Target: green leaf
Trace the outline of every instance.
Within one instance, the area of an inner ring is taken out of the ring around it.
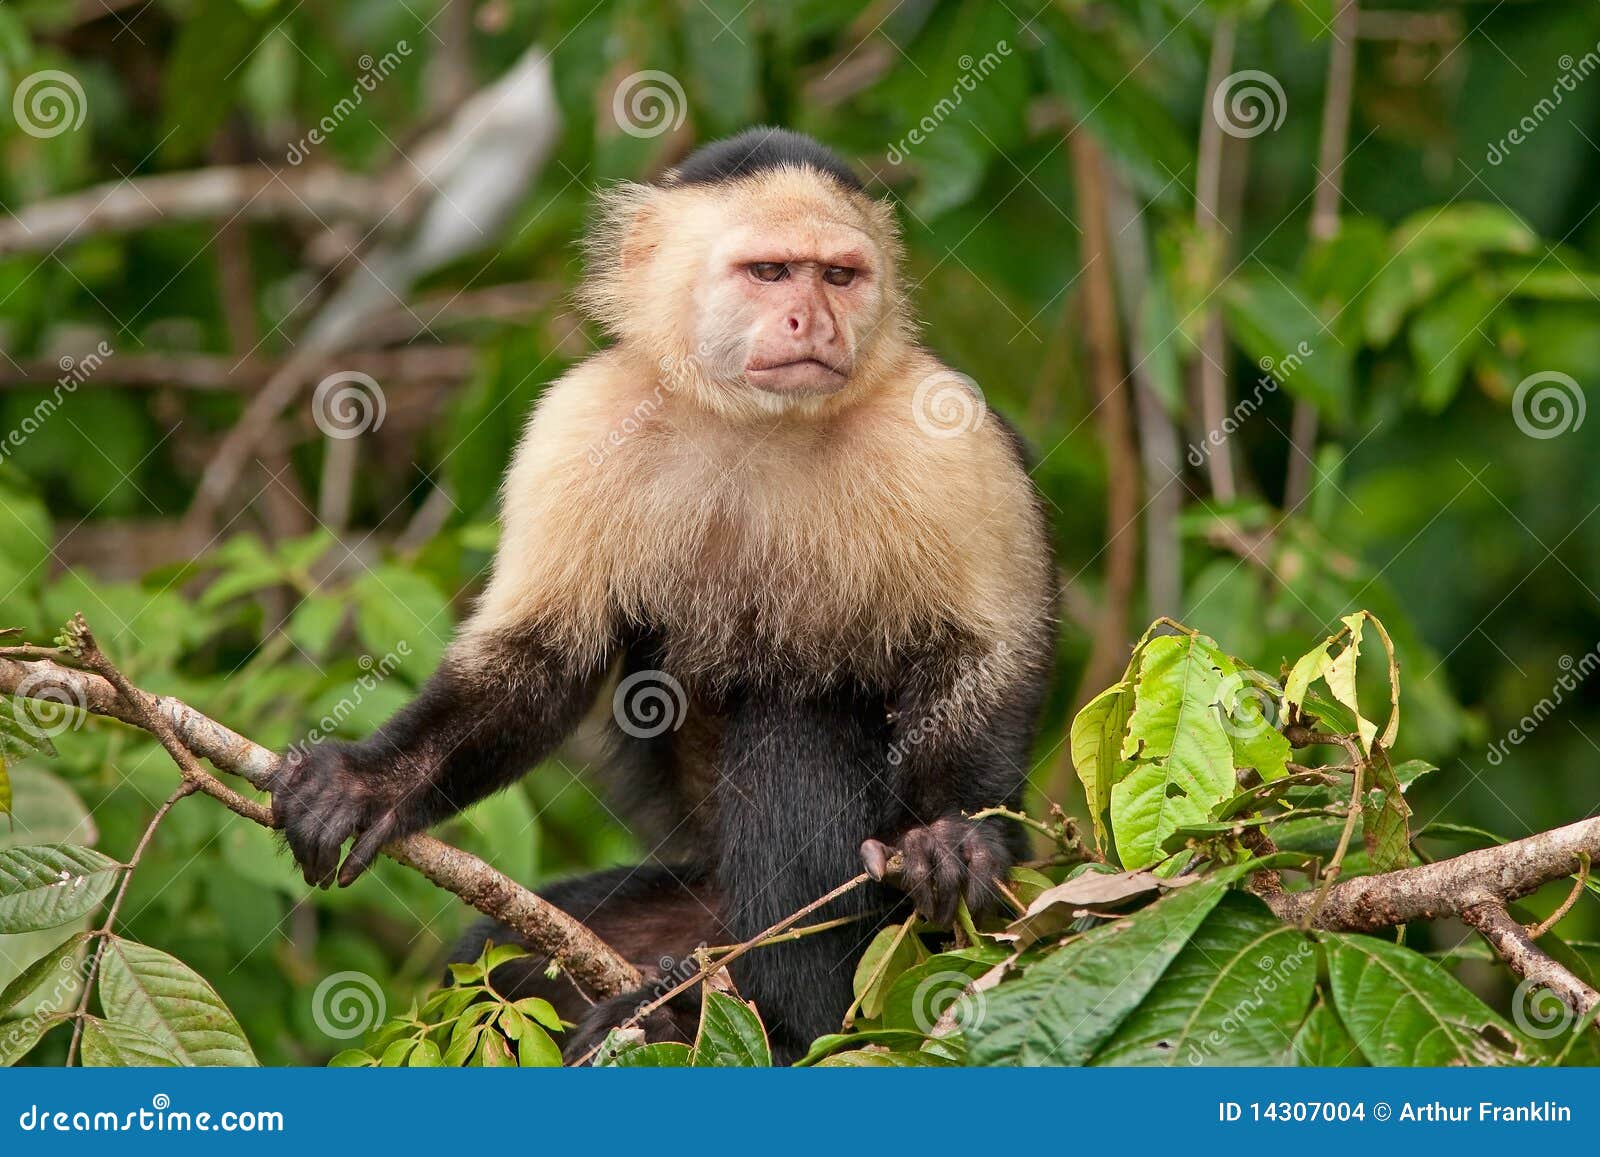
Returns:
[[[204,1067],[254,1066],[257,1062],[244,1033],[220,997],[206,981],[186,965],[163,951],[120,938],[111,938],[104,947],[98,989],[105,1016],[118,1023],[131,1025],[153,1038],[182,1065]]]
[[[1080,1065],[1086,1063],[1142,1001],[1177,954],[1226,893],[1226,876],[1220,873],[1168,895],[1134,915],[1083,934],[1029,968],[1019,980],[1005,983],[988,993],[980,1014],[965,1026],[972,1065]]]
[[[1134,700],[1132,683],[1122,681],[1103,691],[1082,708],[1072,722],[1070,737],[1072,761],[1085,793],[1086,803],[1096,835],[1097,845],[1103,848],[1109,843],[1104,824],[1104,814],[1109,806],[1111,790],[1120,760],[1120,751]]]
[[[383,658],[393,655],[407,675],[419,680],[434,671],[454,626],[446,599],[426,578],[397,566],[383,565],[366,572],[351,587],[357,608],[356,627],[359,639],[370,652],[376,671],[388,667]]]
[[[81,962],[82,950],[89,937],[89,933],[77,933],[68,937],[53,949],[22,970],[0,993],[0,1016],[4,1016],[23,1002],[43,990],[42,1000],[28,1008],[29,1015],[63,1011],[79,993],[82,981]]]
[[[10,816],[12,812],[13,798],[13,791],[4,753],[3,746],[0,746],[0,816]]]
[[[1409,820],[1412,813],[1385,750],[1381,744],[1373,748],[1367,767],[1372,783],[1364,791],[1361,803],[1363,812],[1363,839],[1374,869],[1382,873],[1411,865]]]
[[[818,1062],[815,1067],[866,1068],[897,1068],[958,1067],[958,1062],[933,1052],[925,1050],[894,1050],[881,1045],[870,1045],[863,1048],[833,1054]]]
[[[1333,1007],[1369,1063],[1380,1066],[1502,1065],[1528,1062],[1528,1049],[1513,1027],[1438,965],[1416,952],[1381,939],[1354,934],[1321,933],[1326,948]]]
[[[1420,309],[1408,330],[1409,345],[1419,371],[1418,401],[1426,411],[1438,413],[1455,397],[1468,367],[1492,341],[1485,326],[1502,298],[1483,277],[1470,277]]]
[[[347,1049],[337,1054],[327,1062],[327,1067],[333,1068],[356,1067],[372,1067],[376,1065],[376,1059],[361,1049]]]
[[[1134,1011],[1092,1059],[1095,1065],[1213,1065],[1278,1066],[1291,1062],[1292,1043],[1287,1026],[1299,1022],[1311,1000],[1318,968],[1316,945],[1302,933],[1274,917],[1257,899],[1233,892],[1222,899]]]
[[[710,992],[704,999],[698,1035],[693,1051],[692,1064],[697,1067],[770,1067],[772,1060],[764,1029],[755,1011],[743,1001],[724,993]]]
[[[963,991],[970,982],[1007,957],[1008,952],[992,947],[959,949],[935,955],[905,972],[895,981],[886,998],[883,1019],[883,1028],[930,1033],[943,1014],[954,1004],[959,1024],[963,1017],[973,1014],[980,1005],[979,998],[966,998]]]
[[[153,1037],[129,1025],[87,1016],[84,1022],[81,1044],[82,1062],[85,1067],[178,1067],[181,1063]]]
[[[71,922],[97,909],[123,869],[117,862],[89,848],[63,843],[0,849],[0,932],[13,933],[53,927]]]
[[[523,1032],[518,1041],[517,1053],[519,1066],[526,1068],[544,1067],[557,1068],[562,1065],[561,1048],[541,1026],[530,1022],[525,1024]]]
[[[1346,1067],[1361,1065],[1362,1059],[1359,1048],[1334,1011],[1325,1001],[1319,999],[1295,1034],[1293,1045],[1295,1064],[1304,1067]]]
[[[690,1046],[677,1042],[660,1042],[624,1049],[606,1057],[603,1067],[631,1067],[664,1068],[691,1067],[692,1062]]]
[[[853,979],[853,988],[860,1016],[867,1019],[875,1019],[882,1015],[885,996],[898,976],[927,957],[927,952],[907,921],[884,928],[876,934],[859,961]]]
[[[1485,253],[1527,254],[1538,246],[1537,235],[1510,212],[1497,206],[1464,202],[1438,210],[1424,210],[1395,230],[1392,258],[1378,274],[1364,297],[1365,330],[1369,344],[1382,347],[1394,339],[1408,314],[1478,264]]]
[[[437,1068],[442,1066],[442,1059],[439,1047],[432,1040],[425,1038],[418,1042],[410,1054],[407,1061],[407,1067],[422,1068]]]
[[[1162,844],[1177,827],[1206,821],[1212,808],[1231,797],[1236,787],[1232,747],[1214,709],[1220,679],[1219,656],[1210,642],[1189,636],[1163,636],[1149,640],[1144,649],[1136,691],[1136,703],[1122,748],[1122,758],[1133,761],[1133,769],[1112,788],[1110,812],[1119,857],[1125,869],[1148,867],[1163,858]]]
[[[10,1067],[31,1051],[49,1030],[69,1020],[65,1014],[53,1016],[32,1016],[10,1021],[0,1021],[0,1067]]]
[[[1353,390],[1350,357],[1345,348],[1324,331],[1324,320],[1307,297],[1287,283],[1292,275],[1280,273],[1236,274],[1223,289],[1222,300],[1229,332],[1259,368],[1254,384],[1239,387],[1240,401],[1234,406],[1233,421],[1245,421],[1280,387],[1294,397],[1306,401],[1333,422],[1347,417]]]
[[[920,1048],[926,1038],[925,1034],[914,1030],[898,1029],[876,1029],[859,1032],[827,1034],[813,1041],[805,1056],[795,1063],[797,1068],[815,1064],[843,1050],[857,1048],[869,1044],[878,1044],[900,1051],[908,1051]]]

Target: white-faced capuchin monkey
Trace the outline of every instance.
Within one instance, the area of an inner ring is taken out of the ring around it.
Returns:
[[[387,841],[425,828],[512,783],[577,730],[604,726],[619,798],[652,854],[646,864],[556,884],[544,893],[638,965],[651,988],[592,1006],[539,960],[513,962],[497,980],[550,999],[578,1026],[566,1050],[575,1058],[661,987],[660,961],[747,939],[863,870],[880,879],[893,851],[904,857],[898,886],[927,918],[950,922],[961,898],[975,914],[994,910],[1000,879],[1026,846],[1015,823],[968,814],[1019,801],[1055,644],[1055,580],[1048,526],[1015,435],[917,341],[900,279],[901,246],[890,205],[873,199],[837,155],[796,133],[760,128],[703,148],[654,185],[625,185],[606,196],[581,300],[615,343],[570,371],[539,400],[504,483],[501,541],[486,592],[419,696],[365,742],[324,742],[284,758],[272,805],[308,883],[350,885]],[[763,1013],[778,1060],[793,1061],[816,1036],[840,1028],[858,955],[902,894],[879,882],[850,892],[806,922],[860,914],[862,920],[748,953],[732,969],[739,991]],[[950,430],[929,410],[933,391],[956,389],[980,419]],[[682,1000],[645,1024],[653,1039],[692,1035],[696,1009]],[[469,935],[457,959],[516,935],[491,923]]]

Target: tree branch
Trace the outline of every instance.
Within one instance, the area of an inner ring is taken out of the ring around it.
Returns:
[[[1482,934],[1494,950],[1518,976],[1550,990],[1569,1008],[1582,1017],[1588,1014],[1600,1003],[1600,994],[1537,946],[1526,928],[1510,915],[1503,905],[1490,903],[1473,907],[1462,913],[1463,920]]]
[[[322,167],[299,170],[282,170],[253,165],[208,168],[172,174],[121,180],[19,208],[0,222],[0,256],[14,253],[51,251],[64,244],[98,234],[128,231],[154,224],[203,219],[258,220],[283,218],[300,219],[322,226],[329,218],[377,218],[388,204],[380,183],[367,177]]]
[[[102,674],[74,669],[46,660],[23,662],[0,657],[0,693],[72,706],[92,714],[117,719],[151,732],[167,746],[188,781],[251,821],[270,827],[273,823],[268,809],[233,792],[194,763],[194,756],[204,757],[220,770],[240,776],[265,792],[278,762],[277,755],[173,697],[151,695],[135,688],[132,701]],[[386,845],[383,854],[413,869],[473,907],[513,928],[535,949],[557,961],[573,979],[593,997],[606,998],[641,985],[637,971],[588,928],[475,856],[422,833]]]
[[[1285,921],[1334,930],[1370,932],[1414,921],[1465,915],[1470,909],[1515,901],[1577,870],[1585,854],[1593,861],[1600,853],[1600,817],[1595,817],[1494,847],[1476,850],[1448,859],[1376,875],[1351,878],[1330,887],[1319,911],[1311,915],[1318,896],[1317,889],[1291,893],[1267,900],[1276,914]]]

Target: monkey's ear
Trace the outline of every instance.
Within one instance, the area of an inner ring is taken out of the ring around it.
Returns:
[[[624,183],[602,193],[586,243],[587,275],[578,300],[598,323],[616,332],[628,313],[630,301],[637,296],[642,275],[647,275],[661,241],[664,218],[656,190],[643,184]]]

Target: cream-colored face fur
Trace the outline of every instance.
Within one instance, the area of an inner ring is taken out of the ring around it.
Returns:
[[[653,248],[602,270],[587,297],[618,335],[618,345],[573,370],[542,397],[505,483],[502,542],[490,583],[459,647],[532,623],[584,658],[599,658],[631,622],[661,632],[674,673],[710,687],[755,673],[774,678],[821,679],[843,666],[860,678],[886,680],[933,645],[972,660],[975,695],[1010,684],[1038,655],[1051,566],[1031,487],[996,417],[981,413],[954,433],[930,421],[928,388],[957,378],[912,341],[897,303],[897,242],[872,201],[842,194],[825,177],[774,175],[772,196],[718,201],[717,190],[683,189],[636,200],[634,215],[674,212],[645,223]],[[743,288],[694,284],[706,267],[745,255],[749,244],[857,245],[872,273],[862,319],[877,308],[876,326],[848,323],[852,362],[847,386],[829,394],[789,400],[725,379],[718,353],[673,361],[695,318]],[[629,298],[617,282],[633,261],[668,270]],[[788,221],[762,243],[758,220]],[[677,322],[650,328],[648,310]]]
[[[827,409],[818,400],[858,392],[858,372],[886,341],[903,340],[906,330],[897,278],[899,243],[890,208],[811,170],[784,167],[721,185],[666,187],[624,186],[610,196],[590,244],[591,274],[581,298],[594,317],[633,351],[658,362],[679,388],[696,392],[706,405],[735,417]]]

